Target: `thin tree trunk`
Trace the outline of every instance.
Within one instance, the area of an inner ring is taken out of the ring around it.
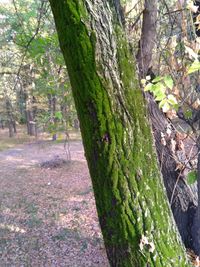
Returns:
[[[9,120],[8,122],[9,136],[11,139],[14,135],[13,128],[12,121]]]
[[[35,98],[32,96],[28,96],[26,99],[26,117],[27,129],[27,133],[32,136],[36,136],[37,135],[36,132],[37,132],[36,129],[36,124],[35,119],[36,109],[35,111],[33,107],[32,107],[35,102]]]
[[[99,219],[109,260],[112,267],[141,267],[152,266],[173,267],[189,266],[175,223],[172,218],[153,145],[152,136],[147,117],[145,105],[142,93],[139,87],[133,60],[122,24],[123,20],[121,17],[122,9],[119,1],[93,0],[49,0],[53,11],[62,51],[67,65],[80,124],[86,156],[88,163],[93,185]]]
[[[55,129],[56,129],[57,119],[55,116],[56,110],[56,97],[54,94],[52,97],[52,113],[53,121]],[[52,141],[56,141],[57,139],[57,135],[55,132],[52,137]]]
[[[28,110],[26,111],[27,121],[27,131],[29,135],[34,136],[35,136],[35,125],[34,118],[32,110]]]
[[[13,121],[11,106],[10,100],[7,98],[6,101],[6,109],[8,120],[8,121],[9,137],[12,138],[14,136]]]
[[[156,34],[157,14],[157,0],[145,0],[144,7],[143,15],[142,32],[140,41],[139,45],[139,49],[137,54],[137,58],[139,69],[140,74],[141,78],[146,76],[152,60],[152,52],[156,42]]]
[[[14,120],[12,121],[13,129],[13,130],[16,135],[17,132],[16,121]]]
[[[55,116],[56,108],[56,96],[51,94],[48,94],[49,109],[50,119],[51,125],[52,123],[54,127],[53,130],[55,132],[56,130],[56,120]],[[53,133],[52,137],[52,141],[56,141],[57,137],[57,134],[56,133]]]
[[[1,128],[3,131],[4,127],[4,120],[1,120]]]

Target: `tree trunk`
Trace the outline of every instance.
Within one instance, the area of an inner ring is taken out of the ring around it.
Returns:
[[[50,122],[53,126],[53,128],[52,141],[56,141],[57,140],[56,127],[57,120],[55,116],[56,108],[56,96],[51,94],[48,94],[49,110],[50,118]]]
[[[14,135],[13,120],[13,118],[12,113],[10,100],[7,98],[6,101],[6,110],[8,121],[9,136],[11,139]]]
[[[49,0],[53,11],[62,51],[67,65],[80,124],[86,156],[88,163],[93,185],[99,219],[109,260],[112,267],[154,266],[158,267],[185,266],[190,266],[188,262],[174,222],[172,218],[153,145],[152,136],[147,117],[145,105],[142,93],[139,87],[133,60],[123,27],[122,22],[120,1],[92,0]]]
[[[12,122],[13,126],[13,130],[16,135],[17,132],[16,121],[14,119]]]
[[[149,69],[152,58],[152,51],[155,46],[156,40],[156,33],[157,13],[157,0],[145,0],[143,15],[142,32],[140,41],[139,45],[139,49],[137,54],[137,58],[140,75],[141,77],[145,77]]]
[[[35,136],[36,133],[35,128],[36,128],[34,120],[34,116],[32,110],[28,110],[26,111],[27,121],[27,131],[29,135],[34,136]]]
[[[1,123],[1,128],[3,131],[4,127],[4,120],[2,118]]]
[[[24,91],[22,86],[17,94],[17,102],[20,115],[20,123],[24,124],[26,121],[26,105],[27,95]]]
[[[35,97],[33,96],[28,96],[26,93],[26,117],[27,129],[27,133],[32,136],[37,136],[37,130],[35,118],[36,114],[36,108],[32,106],[36,103]]]
[[[197,194],[191,190],[185,179],[176,168],[177,166],[176,157],[170,148],[172,139],[174,138],[175,132],[173,128],[161,110],[159,109],[157,104],[149,92],[145,94],[147,100],[149,113],[152,125],[156,148],[165,185],[169,201],[170,201],[174,217],[183,241],[186,247],[193,249],[192,228],[197,202]],[[157,2],[157,0],[145,0],[145,8],[143,14],[143,21],[141,37],[139,50],[137,55],[140,77],[144,78],[148,75],[152,65],[152,56],[156,41]],[[167,136],[166,130],[171,127],[171,136],[168,136],[166,146],[163,145],[161,141],[161,133]]]
[[[57,125],[57,118],[55,117],[56,109],[56,97],[54,94],[52,97],[52,113],[53,121],[55,129],[57,128],[56,123]],[[57,135],[55,132],[52,137],[52,141],[56,141],[57,139]]]
[[[197,204],[197,191],[192,189],[187,183],[184,175],[180,175],[180,171],[177,168],[176,156],[171,149],[171,142],[174,138],[175,132],[169,121],[165,116],[156,103],[151,95],[147,93],[146,98],[147,96],[149,114],[151,119],[156,147],[157,152],[164,181],[165,187],[167,191],[168,198],[170,202],[173,214],[181,236],[184,243],[187,248],[194,248],[192,236],[192,227]],[[163,133],[166,137],[166,145],[163,145],[161,141],[162,138],[161,133]],[[171,134],[169,137],[167,134],[167,130],[169,127],[171,130]]]
[[[200,256],[200,137],[199,135],[198,142],[198,159],[197,168],[197,172],[198,180],[197,178],[198,195],[198,205],[195,216],[194,217],[194,223],[192,231],[192,234],[194,242],[194,250],[196,254]]]
[[[9,120],[8,122],[9,136],[11,139],[14,135],[13,126],[12,121]]]

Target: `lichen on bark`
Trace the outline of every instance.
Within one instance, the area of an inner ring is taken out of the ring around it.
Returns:
[[[147,117],[145,103],[137,79],[134,60],[130,52],[130,48],[119,16],[120,12],[116,8],[115,1],[97,0],[50,0],[51,5],[55,20],[61,46],[68,70],[80,123],[84,146],[93,185],[97,209],[100,223],[108,256],[111,266],[133,267],[152,266],[160,267],[189,266],[166,199],[166,195],[158,166],[150,128]],[[143,244],[144,239],[148,244]]]

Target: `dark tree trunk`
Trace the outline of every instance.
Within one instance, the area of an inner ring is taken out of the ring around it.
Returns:
[[[18,99],[17,101],[20,114],[20,121],[23,125],[26,121],[26,98],[27,98],[26,94],[23,89],[22,87],[18,93]]]
[[[13,130],[15,134],[17,133],[16,122],[14,119],[12,122],[13,126]]]
[[[151,119],[156,148],[167,193],[172,209],[174,217],[183,241],[186,246],[193,249],[192,235],[191,231],[197,202],[197,196],[186,183],[186,179],[176,170],[177,166],[176,157],[170,147],[175,134],[175,132],[169,121],[158,107],[153,98],[148,92],[146,95],[149,113]],[[153,50],[155,45],[156,33],[157,5],[157,0],[145,0],[145,8],[143,16],[143,22],[140,46],[137,57],[141,78],[145,78],[152,65],[152,58]],[[161,143],[162,135],[166,136],[167,141],[166,146]],[[171,130],[171,136],[168,136],[166,132],[169,127]]]
[[[168,198],[173,212],[174,217],[183,241],[187,248],[194,248],[193,244],[192,235],[192,228],[194,216],[197,204],[197,191],[192,190],[190,186],[187,184],[186,179],[184,175],[180,175],[180,171],[176,170],[177,166],[176,156],[171,149],[171,142],[174,138],[175,132],[172,126],[169,121],[158,107],[153,98],[150,94],[146,95],[148,102],[148,108],[150,116],[152,123],[153,131],[156,147],[161,169],[163,175],[165,187],[167,191]],[[161,136],[162,132],[165,135],[166,145],[163,145],[161,141]],[[171,131],[171,135],[169,137],[166,132],[170,127]]]
[[[1,120],[1,128],[3,131],[4,127],[4,120]]]
[[[194,217],[194,223],[192,231],[193,241],[194,239],[194,245],[193,243],[195,253],[200,256],[200,136],[198,139],[198,155],[197,172],[197,177],[198,197],[198,205],[195,216]]]

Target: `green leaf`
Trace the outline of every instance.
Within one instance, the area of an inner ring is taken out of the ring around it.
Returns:
[[[162,78],[164,77],[158,76],[152,80],[152,83],[156,83],[164,79]]]
[[[162,100],[159,104],[159,108],[162,108],[165,104],[166,102],[167,104],[167,99],[166,98]]]
[[[187,180],[188,184],[192,184],[196,182],[198,177],[197,175],[197,171],[196,170],[192,170],[194,171],[189,172],[187,176]]]
[[[172,76],[165,76],[164,78],[164,82],[167,87],[171,89],[173,88],[174,83],[171,77]]]
[[[170,110],[171,107],[170,106],[168,102],[166,102],[162,107],[162,109],[164,113]]]
[[[55,112],[55,118],[61,120],[63,116],[62,117],[62,113],[59,111],[60,112]]]
[[[152,88],[152,93],[153,91],[155,96],[158,94],[166,92],[165,91],[165,87],[163,83],[162,82],[158,82],[158,83],[153,85]]]
[[[199,70],[200,70],[200,62],[198,61],[194,61],[191,66],[190,66],[188,70],[188,74],[194,73],[195,72]]]
[[[145,86],[144,91],[151,91],[152,89],[153,84],[151,83],[149,83]]]
[[[157,94],[155,100],[157,101],[161,101],[166,98],[166,94],[162,92],[161,92]]]
[[[184,114],[185,118],[188,119],[192,118],[192,116],[193,114],[191,109],[189,109],[185,111]]]
[[[168,97],[168,103],[170,103],[172,105],[176,105],[177,104],[177,100],[174,95],[170,95],[172,94],[168,95],[167,99]]]
[[[175,104],[174,106],[173,104],[173,109],[178,112],[178,111],[180,107],[180,105],[179,104]]]

